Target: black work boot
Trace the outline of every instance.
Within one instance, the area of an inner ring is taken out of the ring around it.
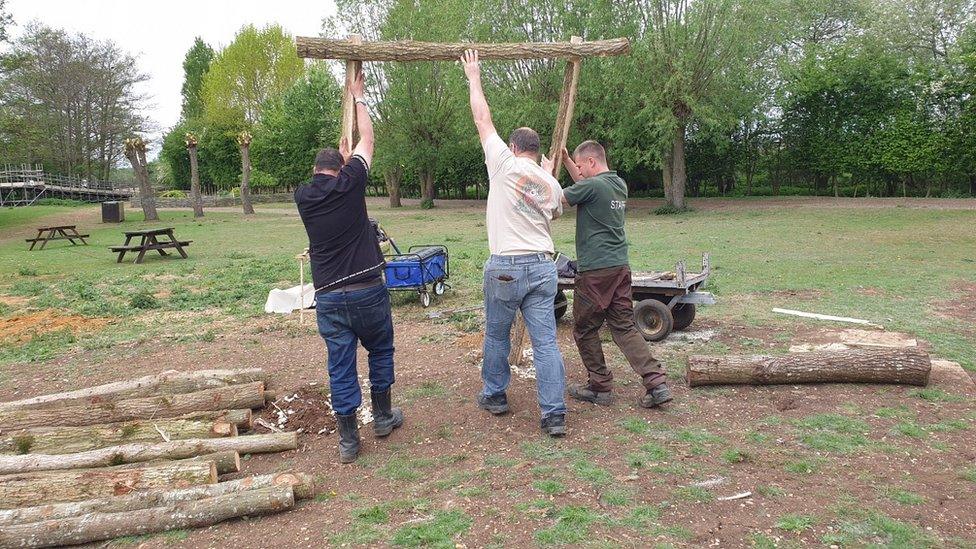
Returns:
[[[491,396],[479,395],[477,401],[479,407],[495,415],[501,415],[506,413],[509,411],[509,407],[506,394],[504,392],[500,394]]]
[[[400,408],[391,407],[391,392],[388,388],[386,391],[379,393],[375,392],[371,392],[372,411],[374,418],[373,424],[374,434],[378,437],[384,437],[389,435],[395,429],[401,426],[404,420],[404,414]]]
[[[571,397],[577,400],[594,403],[599,405],[608,406],[612,403],[612,393],[609,391],[603,392],[593,391],[590,387],[580,384],[574,384],[569,386],[568,393]]]
[[[342,415],[336,414],[338,424],[339,438],[339,445],[340,463],[351,463],[355,461],[358,456],[360,449],[360,438],[358,430],[357,415],[355,413],[348,415]]]
[[[654,408],[664,404],[673,400],[672,394],[666,384],[662,383],[647,391],[647,392],[639,401],[639,405],[645,408]]]
[[[541,419],[541,429],[547,434],[552,437],[561,437],[565,435],[567,431],[565,421],[565,414],[552,414]]]

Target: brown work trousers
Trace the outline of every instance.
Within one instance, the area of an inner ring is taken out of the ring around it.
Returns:
[[[645,387],[650,389],[665,382],[665,374],[660,364],[652,355],[645,340],[635,326],[631,292],[631,271],[627,265],[580,272],[575,279],[573,308],[574,324],[574,337],[583,363],[588,373],[589,389],[603,393],[612,389],[613,376],[605,361],[599,331],[605,321],[611,332],[613,340],[623,353],[634,370],[640,376]]]

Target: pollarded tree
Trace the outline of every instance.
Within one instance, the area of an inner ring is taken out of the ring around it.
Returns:
[[[194,218],[204,217],[199,174],[197,149],[198,141],[196,135],[189,131],[185,135],[185,143],[189,158],[191,187],[191,202],[194,212]]]
[[[251,161],[250,163],[250,148],[252,137],[250,133],[245,130],[240,133],[237,137],[237,142],[240,148],[242,169],[240,191],[243,210],[244,214],[255,214],[251,201],[250,192]]]
[[[221,51],[213,61],[204,77],[202,91],[203,112],[208,124],[218,127],[231,128],[250,128],[259,121],[263,105],[289,88],[302,74],[303,62],[297,55],[292,37],[276,24],[259,30],[251,24],[240,30],[234,41]]]
[[[144,214],[144,221],[158,221],[158,214],[156,208],[154,194],[149,177],[146,158],[147,144],[142,138],[137,136],[125,140],[123,151],[131,165],[139,186],[140,201]]]

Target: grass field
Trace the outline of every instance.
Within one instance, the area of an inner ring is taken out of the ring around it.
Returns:
[[[976,371],[976,202],[784,200],[701,201],[690,215],[654,217],[654,202],[631,201],[628,230],[634,269],[668,269],[680,258],[695,266],[703,251],[711,254],[716,305],[701,309],[691,334],[713,333],[706,341],[674,337],[651,348],[666,366],[677,399],[664,410],[643,410],[632,404],[640,385],[615,347],[605,345],[619,399],[609,408],[569,401],[569,437],[554,442],[539,433],[534,382],[515,375],[508,394],[514,413],[496,419],[475,409],[483,318],[475,311],[428,319],[415,294],[395,294],[397,377],[394,396],[408,417],[404,427],[382,442],[365,429],[363,454],[354,466],[336,466],[336,435],[302,435],[302,451],[246,458],[247,475],[297,469],[315,475],[321,493],[287,514],[115,541],[110,545],[150,547],[281,546],[586,547],[976,547],[976,471],[971,438],[976,429],[976,389],[966,373],[922,387],[863,385],[687,388],[681,381],[688,354],[783,353],[794,343],[820,343],[829,331],[848,327],[773,314],[773,306],[862,318],[914,336],[934,354]],[[210,211],[198,222],[182,211],[163,211],[160,224],[101,225],[94,206],[0,210],[0,401],[175,369],[262,366],[284,391],[323,387],[326,356],[313,322],[262,313],[269,288],[297,285],[297,255],[307,242],[293,205],[266,205],[247,219],[237,210]],[[481,267],[488,254],[482,204],[447,202],[432,210],[389,209],[378,199],[369,208],[402,247],[429,242],[451,248],[452,288],[431,307],[440,310],[473,307],[481,302]],[[144,264],[117,263],[107,247],[122,243],[122,230],[162,225],[175,227],[178,238],[193,240],[187,260],[148,256]],[[73,223],[92,235],[90,247],[57,242],[29,253],[23,240],[39,225]],[[583,380],[568,317],[559,323],[559,342],[571,381]],[[557,248],[572,253],[574,222],[571,214],[554,225]]]

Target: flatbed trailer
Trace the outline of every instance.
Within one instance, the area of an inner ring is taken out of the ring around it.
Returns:
[[[632,298],[634,302],[635,322],[639,330],[647,341],[659,341],[665,338],[674,330],[682,330],[691,325],[695,317],[697,306],[715,304],[715,297],[704,289],[710,274],[709,254],[703,253],[701,272],[688,272],[683,260],[675,265],[674,271],[637,272],[632,275]],[[564,293],[575,288],[575,278],[560,278],[558,282],[559,291],[553,304],[557,320],[564,315],[568,307],[568,299]]]

